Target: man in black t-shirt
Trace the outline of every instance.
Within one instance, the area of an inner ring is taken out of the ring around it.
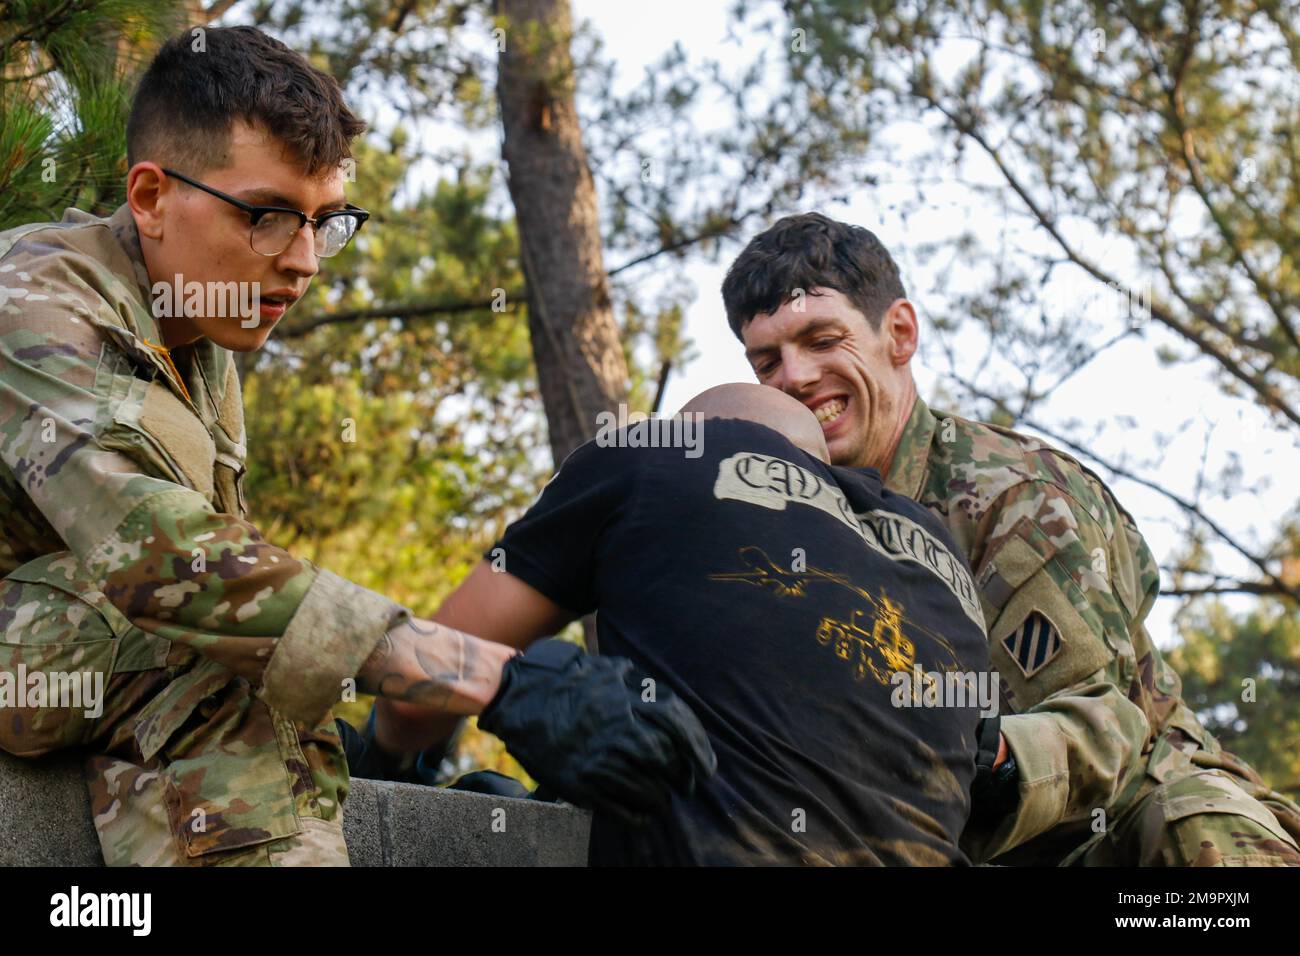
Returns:
[[[727,864],[770,863],[938,865],[967,863],[956,842],[968,816],[980,708],[990,708],[987,642],[968,568],[941,524],[913,501],[884,490],[876,470],[829,467],[820,427],[810,410],[777,390],[748,384],[711,389],[683,411],[703,415],[697,447],[642,447],[631,429],[620,430],[612,443],[589,442],[571,454],[536,502],[447,601],[435,620],[477,635],[521,647],[595,610],[600,650],[635,662],[646,702],[661,683],[681,697],[700,719],[718,756],[717,772],[689,797],[675,796],[669,813],[635,826],[598,813],[593,820],[589,857],[593,864]]]

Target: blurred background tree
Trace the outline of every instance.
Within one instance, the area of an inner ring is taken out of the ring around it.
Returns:
[[[46,0],[6,0],[0,4],[0,228],[59,217],[69,205],[105,216],[120,204],[125,194],[126,156],[125,126],[134,79],[160,41],[178,30],[187,19],[184,5],[173,0],[89,0],[59,3]]]
[[[1220,601],[1204,600],[1191,604],[1184,615],[1183,642],[1170,656],[1170,662],[1183,677],[1184,697],[1222,744],[1251,763],[1274,788],[1293,795],[1300,794],[1300,750],[1294,744],[1300,740],[1300,616],[1290,601],[1270,595],[1261,597],[1256,607],[1245,613],[1231,613]],[[1284,562],[1281,575],[1291,586],[1300,585],[1300,560],[1293,557]],[[1300,552],[1300,521],[1293,517],[1285,528],[1291,555]]]

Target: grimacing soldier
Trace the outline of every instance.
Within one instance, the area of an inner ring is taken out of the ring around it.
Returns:
[[[1252,768],[1220,747],[1181,699],[1181,680],[1165,662],[1143,623],[1160,589],[1157,563],[1133,521],[1098,477],[1071,457],[1032,437],[931,409],[918,397],[909,364],[918,342],[918,322],[892,257],[872,232],[811,213],[783,218],[752,239],[728,270],[722,289],[726,315],[760,383],[781,389],[813,410],[822,424],[833,464],[880,469],[888,488],[917,499],[945,524],[970,561],[986,621],[992,665],[1000,673],[1003,696],[1000,729],[987,720],[986,760],[976,781],[974,814],[963,839],[973,859],[1040,865],[1300,865],[1300,807],[1264,784]]]
[[[102,685],[102,699],[73,706],[52,697],[0,701],[0,748],[21,758],[73,746],[86,747],[92,810],[106,864],[203,865],[347,864],[341,814],[350,776],[331,709],[349,684],[411,710],[480,716],[540,782],[572,802],[636,816],[662,810],[672,789],[688,790],[714,759],[698,720],[672,692],[644,704],[629,662],[583,656],[553,640],[522,653],[416,618],[396,603],[276,547],[245,520],[243,406],[232,352],[258,349],[328,257],[344,248],[368,215],[344,200],[342,165],[363,125],[347,108],[335,81],[282,44],[252,27],[208,28],[202,50],[186,33],[164,44],[137,89],[128,126],[127,202],[106,220],[69,209],[61,222],[24,225],[0,235],[0,673],[24,676],[24,688]],[[260,288],[260,306],[252,315],[208,314],[203,307],[155,309],[158,282]],[[402,754],[401,730],[376,726],[374,745]],[[611,715],[587,732],[594,713]]]

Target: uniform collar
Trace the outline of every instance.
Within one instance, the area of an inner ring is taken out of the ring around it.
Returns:
[[[122,315],[121,330],[140,342],[161,343],[161,330],[157,319],[153,314],[151,285],[140,245],[138,232],[128,205],[123,204],[106,221],[111,235],[129,264],[131,277],[135,280],[135,287],[141,308]],[[119,272],[119,278],[126,280],[125,272]]]
[[[108,219],[108,225],[111,233],[130,262],[133,274],[147,310],[152,298],[149,276],[144,260],[136,225],[128,204],[123,203]]]
[[[925,475],[932,441],[938,422],[924,401],[918,395],[896,449],[886,482],[886,488],[914,499],[919,495]]]

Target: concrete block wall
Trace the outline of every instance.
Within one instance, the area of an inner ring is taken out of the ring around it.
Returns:
[[[590,815],[574,807],[379,781],[355,780],[344,809],[345,834],[353,866],[585,866]],[[74,754],[60,754],[36,760],[21,760],[0,754],[0,866],[102,866],[102,859],[89,811],[89,800],[81,774],[81,758]]]

